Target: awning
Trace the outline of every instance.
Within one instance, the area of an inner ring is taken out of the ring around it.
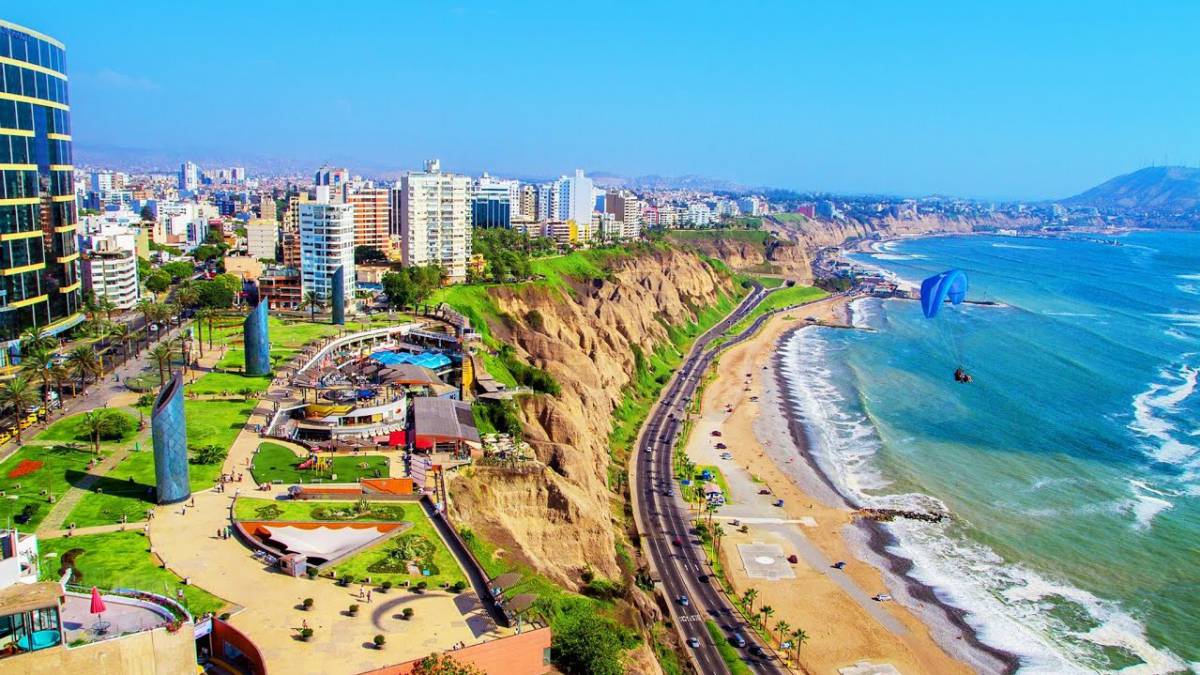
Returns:
[[[389,432],[387,445],[394,447],[398,447],[406,445],[406,432],[403,430]]]

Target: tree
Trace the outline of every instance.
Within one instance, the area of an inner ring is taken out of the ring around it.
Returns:
[[[809,639],[808,634],[803,630],[799,628],[793,630],[790,636],[793,644],[793,648],[795,652],[795,660],[799,660],[800,649],[803,643]]]
[[[36,391],[25,376],[21,374],[17,374],[7,381],[0,390],[0,407],[11,408],[15,419],[16,442],[21,445],[21,423],[28,408],[37,402],[38,396]]]
[[[162,270],[156,270],[149,275],[145,280],[145,287],[149,290],[157,294],[165,292],[171,286],[171,276]]]
[[[217,310],[210,308],[203,308],[197,312],[197,321],[198,325],[202,322],[207,323],[208,333],[208,341],[209,349],[213,350],[213,338],[214,322],[218,315]]]
[[[100,454],[100,442],[102,437],[114,437],[118,438],[126,431],[125,424],[128,420],[124,416],[111,409],[98,409],[84,413],[81,426],[92,440],[95,454]]]
[[[770,635],[770,632],[768,621],[770,617],[774,615],[775,611],[770,605],[765,605],[760,608],[759,612],[762,614],[763,619],[762,624],[765,630],[766,629]]]
[[[46,333],[43,328],[36,326],[29,326],[21,333],[20,340],[20,347],[23,353],[27,353],[31,350],[42,348],[50,349],[54,347],[58,344],[56,339],[52,336]]]
[[[755,599],[759,596],[758,591],[753,588],[745,590],[742,600],[744,605],[745,603],[747,613],[753,614],[753,607]]]
[[[127,324],[119,323],[111,325],[108,331],[109,337],[116,340],[120,344],[125,355],[128,356],[128,343],[132,336],[132,332]]]
[[[208,444],[193,450],[193,456],[191,459],[191,463],[203,465],[209,465],[222,463],[227,455],[227,451],[219,446],[214,444]]]
[[[96,353],[90,347],[81,345],[73,349],[68,355],[66,361],[74,373],[79,379],[81,384],[85,384],[89,375],[99,378],[103,373],[102,365]]]
[[[779,649],[782,649],[784,640],[790,628],[790,624],[785,620],[781,620],[777,622],[775,628],[778,633]]]
[[[216,278],[212,280],[199,282],[195,285],[198,292],[198,301],[200,306],[220,309],[229,308],[233,303],[236,291],[230,288],[227,283]]]
[[[310,321],[315,322],[315,313],[317,309],[323,305],[318,295],[313,291],[306,291],[299,308],[304,309],[306,308],[310,310]]]
[[[38,379],[42,382],[43,404],[43,415],[49,415],[49,397],[51,373],[55,365],[55,353],[49,349],[41,347],[27,351],[21,364],[21,370]]]
[[[73,383],[70,369],[66,366],[61,364],[56,364],[49,375],[54,382],[60,402],[64,401],[63,394],[63,386],[67,383],[71,383],[73,388],[74,395],[74,383]]]
[[[107,321],[112,322],[112,312],[118,309],[117,305],[106,295],[99,297],[96,301],[96,306],[99,311],[104,313]]]
[[[383,275],[382,284],[390,306],[401,308],[415,304],[416,288],[407,270],[402,270],[398,272],[390,272]]]
[[[412,675],[484,675],[482,671],[469,664],[459,662],[446,654],[431,654],[417,662],[411,671]]]
[[[166,374],[169,369],[173,354],[172,347],[168,344],[160,343],[150,350],[149,355],[152,360],[157,364],[160,377],[160,386],[164,385]]]
[[[184,307],[194,307],[200,302],[200,293],[195,287],[189,284],[185,284],[178,289],[174,295],[176,301]]]
[[[387,257],[385,253],[376,247],[370,246],[356,246],[354,250],[355,264],[361,264],[373,262],[387,262]]]
[[[622,675],[624,671],[621,656],[624,647],[621,640],[621,629],[611,620],[589,611],[574,611],[566,614],[553,622],[553,646],[556,664],[564,673],[573,674],[608,675]]]

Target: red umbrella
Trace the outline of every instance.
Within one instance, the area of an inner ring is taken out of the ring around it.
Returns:
[[[106,611],[106,607],[97,588],[94,586],[91,592],[90,614],[99,614]]]

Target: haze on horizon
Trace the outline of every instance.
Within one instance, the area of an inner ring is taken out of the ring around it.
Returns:
[[[273,2],[227,3],[96,5],[72,4],[66,12],[42,2],[6,8],[4,18],[54,36],[66,43],[76,145],[144,149],[174,157],[210,157],[253,165],[261,157],[308,164],[339,163],[363,174],[414,168],[426,157],[439,157],[449,170],[549,177],[577,167],[625,175],[702,175],[746,184],[853,193],[952,194],[972,197],[1033,199],[1065,197],[1151,163],[1200,163],[1200,90],[1191,85],[1200,56],[1200,3],[1024,2],[985,7],[956,3],[747,3],[716,7],[683,2],[582,5],[571,3],[346,4]]]

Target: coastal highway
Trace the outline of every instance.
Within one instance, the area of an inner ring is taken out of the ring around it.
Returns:
[[[685,412],[707,369],[721,347],[710,347],[711,342],[750,313],[769,292],[757,285],[733,313],[696,340],[675,376],[665,389],[643,428],[633,465],[634,502],[641,539],[668,600],[676,624],[686,643],[691,637],[699,641],[699,647],[686,646],[703,674],[730,672],[707,629],[706,622],[710,620],[720,627],[724,640],[738,633],[746,639],[748,645],[739,651],[745,664],[755,673],[786,673],[784,668],[766,656],[754,656],[751,647],[765,647],[720,591],[716,580],[708,578],[705,555],[692,528],[688,507],[674,490],[672,454]],[[771,314],[763,314],[745,331],[727,340],[725,345],[738,343],[753,334]],[[688,598],[686,607],[679,600],[680,596]]]

